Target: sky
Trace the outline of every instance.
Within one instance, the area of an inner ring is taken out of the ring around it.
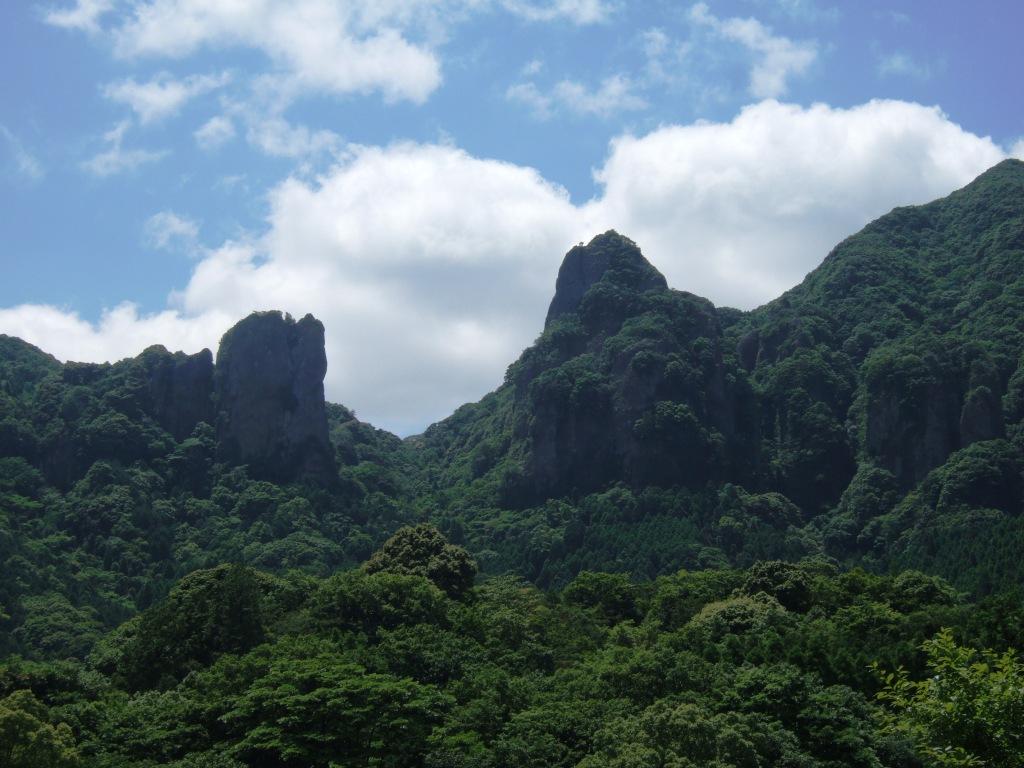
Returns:
[[[919,204],[950,193],[1009,155],[1024,158],[1023,3],[1013,0],[891,2],[808,0],[707,0],[703,2],[571,0],[19,0],[0,4],[0,330],[23,338],[64,360],[114,361],[156,344],[190,353],[215,346],[225,330],[253,310],[278,309],[323,320],[327,338],[327,397],[353,408],[360,418],[407,436],[500,385],[505,369],[539,334],[562,256],[570,247],[612,227],[633,239],[673,287],[706,296],[717,304],[752,309],[800,282],[840,240],[897,205]]]

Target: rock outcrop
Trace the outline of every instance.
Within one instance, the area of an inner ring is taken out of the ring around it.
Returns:
[[[639,486],[649,483],[701,486],[735,464],[734,439],[740,394],[727,376],[719,318],[711,302],[687,293],[668,289],[664,276],[647,261],[633,241],[610,231],[568,251],[560,270],[543,337],[509,371],[514,392],[513,437],[519,442],[520,468],[504,479],[504,501],[515,507],[533,504],[549,497],[589,492],[617,479]]]
[[[215,374],[215,392],[218,450],[223,460],[248,465],[254,476],[281,482],[304,478],[330,484],[336,476],[334,453],[329,442],[323,383],[327,368],[323,325],[309,314],[298,321],[277,311],[254,313],[234,326],[223,336],[217,355]]]
[[[179,442],[189,436],[199,422],[213,423],[214,419],[213,386],[214,371],[213,356],[207,348],[191,356],[181,352],[171,353],[160,345],[147,348],[137,359],[146,370],[148,383],[148,413]]]
[[[593,285],[604,279],[636,292],[667,289],[667,283],[663,275],[646,260],[634,242],[612,230],[593,238],[587,245],[579,244],[567,253],[558,272],[555,293],[546,316],[545,327],[562,315],[577,312],[584,297]]]

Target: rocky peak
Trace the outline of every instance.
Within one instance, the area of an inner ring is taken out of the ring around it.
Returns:
[[[223,460],[248,464],[254,476],[283,482],[302,478],[331,483],[336,473],[333,451],[329,442],[323,383],[327,367],[323,324],[309,314],[297,322],[289,315],[274,311],[253,313],[230,329],[222,339],[216,361],[215,386],[218,444]]]
[[[667,289],[666,280],[657,269],[650,264],[633,241],[611,230],[595,237],[586,245],[580,244],[570,250],[566,255],[559,270],[556,283],[556,290],[548,311],[545,326],[564,314],[575,312],[589,289],[598,282],[610,281],[640,293],[654,289]]]

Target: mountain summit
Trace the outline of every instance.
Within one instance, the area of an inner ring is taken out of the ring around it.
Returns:
[[[595,237],[586,245],[581,244],[571,249],[565,256],[558,273],[554,295],[548,311],[545,326],[565,314],[577,311],[584,296],[595,283],[605,280],[620,286],[640,292],[667,288],[666,279],[646,259],[633,241],[612,230]]]
[[[253,475],[285,481],[296,478],[316,479],[328,485],[336,473],[334,452],[329,441],[323,383],[327,368],[323,324],[310,314],[297,321],[279,312],[256,312],[238,323],[223,336],[217,355],[215,399],[218,405],[217,433],[221,456],[234,464],[248,464]]]
[[[500,535],[483,534],[472,546],[510,554],[496,567],[513,567],[538,537],[559,542],[548,554],[532,553],[529,575],[542,581],[568,578],[575,563],[621,562],[621,547],[636,547],[629,567],[651,576],[665,568],[698,567],[717,556],[742,565],[754,557],[797,557],[821,553],[849,563],[900,563],[945,574],[967,586],[979,571],[962,568],[966,556],[978,562],[1024,538],[1021,471],[1024,467],[1024,163],[1007,159],[951,195],[926,205],[897,208],[839,244],[801,284],[751,313],[716,307],[704,299],[669,288],[631,240],[611,231],[569,251],[562,266],[543,334],[509,369],[504,386],[428,430],[421,440],[434,451],[442,511],[447,498],[479,498],[459,514],[479,532],[499,525]],[[572,508],[540,532],[536,513],[557,498]],[[662,540],[696,542],[689,552],[659,546]],[[609,509],[594,517],[606,494],[615,494],[618,514]],[[682,490],[653,503],[652,488]],[[521,509],[515,524],[491,510]],[[999,566],[1024,574],[1012,557]],[[642,531],[659,529],[656,540]]]

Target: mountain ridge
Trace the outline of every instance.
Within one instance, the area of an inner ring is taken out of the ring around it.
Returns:
[[[62,363],[20,340],[0,338],[0,474],[10,506],[2,555],[16,565],[0,597],[0,626],[27,638],[37,612],[61,611],[107,627],[158,598],[185,572],[229,561],[321,573],[363,561],[384,538],[404,523],[430,520],[477,557],[485,575],[514,571],[545,587],[566,584],[583,570],[616,570],[647,579],[683,568],[746,566],[763,559],[817,559],[882,571],[899,566],[934,572],[977,594],[1024,579],[1015,548],[1024,542],[1020,477],[1024,439],[1024,162],[1003,163],[948,197],[921,207],[896,209],[840,243],[800,285],[752,312],[716,307],[706,299],[670,287],[631,240],[611,230],[568,251],[541,336],[512,363],[498,389],[405,441],[361,422],[348,409],[323,401],[323,325],[266,312],[241,320],[214,361],[208,350],[191,356],[155,347],[115,364]],[[85,591],[75,580],[52,580],[45,564],[70,558],[98,581]]]
[[[749,312],[711,307],[716,319],[701,329],[705,370],[691,354],[693,339],[663,337],[673,323],[664,305],[707,301],[673,289],[627,294],[593,280],[572,311],[553,317],[535,344],[510,366],[504,386],[429,428],[416,443],[431,445],[439,468],[436,501],[443,509],[451,496],[485,497],[474,503],[488,521],[495,515],[487,508],[525,508],[551,497],[580,501],[602,484],[581,476],[576,466],[593,466],[608,488],[621,481],[638,488],[651,482],[630,473],[629,464],[654,468],[681,449],[658,440],[659,433],[679,433],[698,416],[690,437],[704,455],[729,445],[726,436],[745,436],[739,451],[715,459],[732,463],[726,481],[795,501],[805,524],[829,509],[840,509],[859,475],[882,472],[902,494],[909,492],[960,450],[1008,437],[1020,451],[1019,397],[1024,303],[1020,266],[1024,260],[1024,162],[1009,160],[995,166],[965,188],[924,206],[897,208],[840,243],[804,281],[775,300]],[[628,429],[640,429],[653,452],[628,455],[619,464],[592,448],[594,440],[570,421],[559,431],[556,415],[590,407],[584,427],[601,417],[603,436],[617,435],[628,453]],[[542,475],[530,493],[538,466],[563,461],[555,474],[570,480],[558,488]],[[725,401],[734,428],[725,430],[705,415]],[[684,385],[672,394],[663,385],[682,370]],[[732,381],[731,401],[713,382]],[[538,419],[536,409],[555,402],[555,411]],[[1020,499],[1004,499],[1011,516],[1019,510]],[[662,468],[686,483],[680,466]],[[613,339],[605,359],[594,358]],[[569,252],[579,259],[581,245]]]

